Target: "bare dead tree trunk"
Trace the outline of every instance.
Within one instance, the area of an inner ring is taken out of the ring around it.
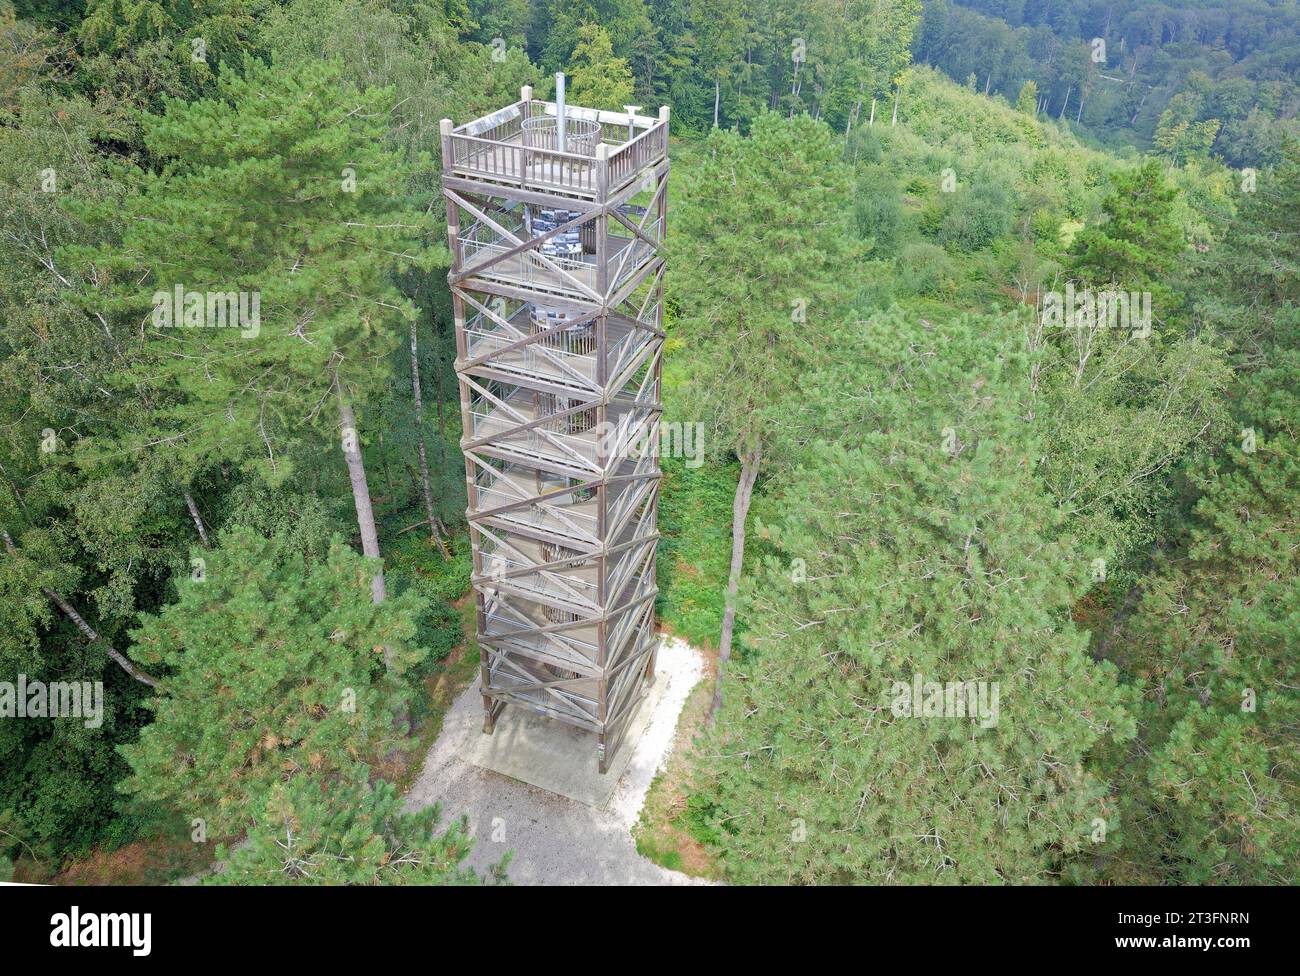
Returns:
[[[423,429],[423,406],[418,358],[417,339],[417,322],[413,320],[410,329],[410,341],[412,380],[419,465],[424,503],[426,511],[431,539],[435,542],[444,558],[451,558],[446,544],[441,535],[435,515]]]
[[[1062,106],[1058,115],[1058,121],[1063,119],[1068,103],[1069,96],[1072,92],[1072,84],[1068,86]]]
[[[871,106],[869,123],[869,127],[874,127],[874,121],[876,110],[877,99],[873,96]]]
[[[896,93],[891,121],[891,127],[895,126],[896,124],[898,110],[899,100],[901,92],[900,87],[896,85]]]
[[[715,95],[713,115],[713,127],[717,128],[719,124],[720,94],[720,80],[715,77]]]
[[[89,642],[102,644],[110,657],[134,679],[151,687],[158,687],[158,679],[137,667],[106,640],[89,624],[80,615],[58,591],[48,587],[42,587],[41,591],[50,601],[56,604],[65,615],[78,629]],[[7,530],[0,530],[6,549],[10,555],[16,555],[16,546]]]
[[[754,445],[742,453],[740,478],[733,500],[733,539],[729,577],[719,645],[718,667],[713,698],[708,712],[708,724],[713,725],[722,706],[725,671],[730,659],[736,612],[736,605],[745,547],[745,524],[761,462],[761,442],[755,441]]]
[[[1150,93],[1150,88],[1144,94],[1129,123],[1134,125]]]
[[[205,526],[192,495],[188,491],[184,493],[184,500],[194,522],[202,543],[205,548],[211,548],[211,544],[207,534]]]

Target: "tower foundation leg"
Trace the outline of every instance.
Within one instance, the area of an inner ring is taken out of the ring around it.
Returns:
[[[496,700],[488,696],[483,696],[483,701],[485,713],[484,717],[483,728],[484,733],[490,735],[494,732],[497,719],[498,719],[505,706],[504,702]]]

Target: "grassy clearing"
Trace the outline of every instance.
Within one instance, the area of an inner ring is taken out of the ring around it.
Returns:
[[[686,701],[678,726],[676,742],[664,771],[653,781],[634,834],[639,853],[658,865],[699,877],[719,879],[722,872],[709,850],[708,828],[701,814],[702,791],[696,785],[695,748],[702,731],[713,687],[714,657],[723,613],[731,543],[731,509],[738,473],[738,464],[711,464],[689,469],[682,459],[664,459],[659,518],[660,540],[658,567],[660,591],[656,610],[661,627],[701,650],[706,658],[706,674]]]
[[[664,477],[660,495],[658,575],[660,592],[655,610],[662,627],[700,649],[716,649],[722,619],[731,543],[731,508],[738,472],[738,464],[708,464],[691,470],[681,458],[663,460]]]
[[[472,593],[467,593],[454,603],[464,638],[423,678],[422,687],[427,696],[420,706],[421,717],[414,730],[410,747],[384,765],[381,776],[393,783],[401,794],[409,791],[420,771],[425,758],[441,730],[446,713],[459,695],[476,677],[479,665],[479,649],[475,636],[475,602]]]
[[[723,873],[709,850],[710,835],[701,804],[703,793],[693,792],[695,778],[694,744],[702,731],[712,689],[711,668],[689,696],[679,721],[676,744],[665,768],[652,782],[640,819],[633,832],[639,853],[660,866],[698,877],[718,880]]]

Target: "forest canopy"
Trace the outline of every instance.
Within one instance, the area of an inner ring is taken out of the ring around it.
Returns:
[[[103,685],[103,721],[0,718],[0,875],[27,880],[173,881],[221,866],[212,884],[478,884],[505,880],[509,863],[472,870],[469,825],[405,807],[403,797],[453,697],[478,679],[472,567],[438,122],[465,123],[516,101],[524,84],[546,99],[563,70],[576,104],[672,110],[662,419],[706,432],[699,465],[663,459],[656,623],[706,654],[711,674],[637,832],[639,849],[664,865],[739,883],[1295,884],[1300,878],[1296,687],[1300,685],[1300,288],[1299,20],[1293,2],[834,0],[0,0],[0,683],[80,681]],[[196,297],[217,291],[230,328],[187,328]],[[144,874],[104,869],[121,851],[148,852]],[[968,693],[971,714],[938,714]]]

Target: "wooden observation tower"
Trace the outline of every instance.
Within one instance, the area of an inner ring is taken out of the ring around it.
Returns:
[[[607,769],[653,676],[657,641],[653,627],[663,332],[662,291],[668,162],[668,108],[655,117],[566,106],[561,74],[555,102],[536,100],[525,86],[518,102],[459,127],[442,120],[443,179],[452,263],[449,275],[456,327],[457,360],[486,733],[507,705],[519,706],[593,733],[600,773]]]

